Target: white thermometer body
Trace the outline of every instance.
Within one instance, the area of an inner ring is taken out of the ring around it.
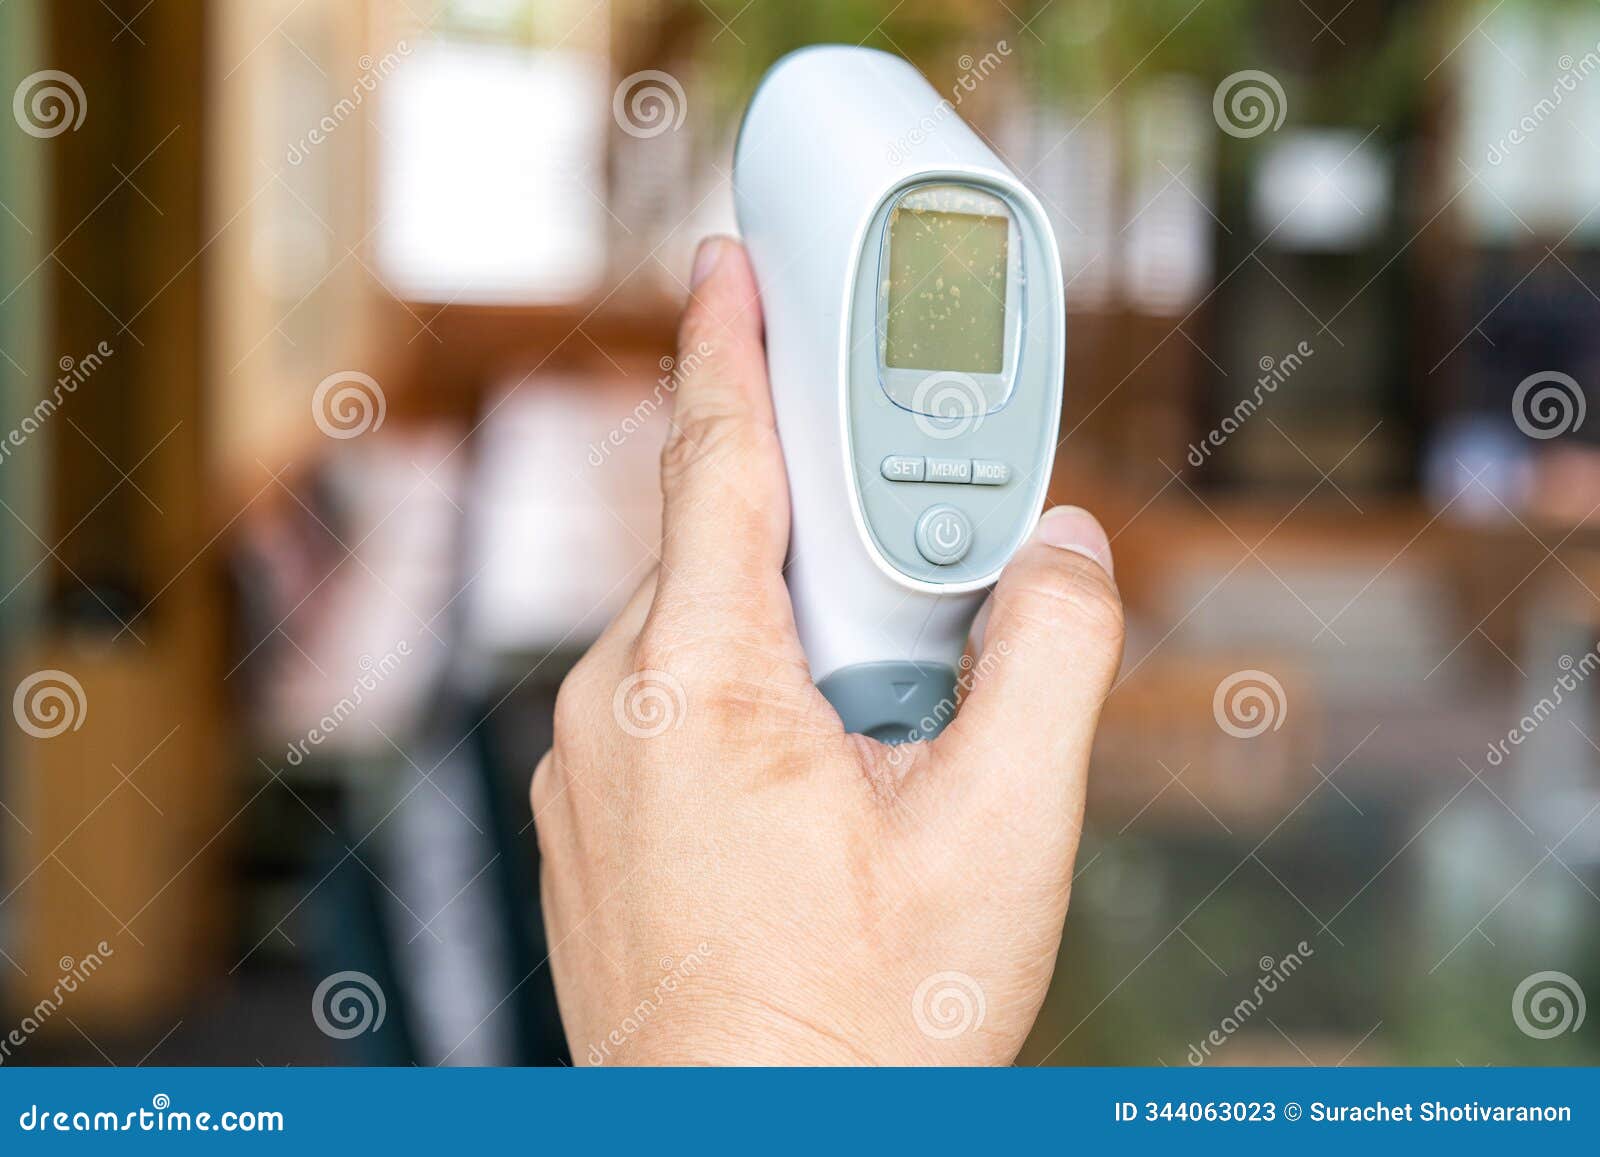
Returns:
[[[1044,502],[1059,430],[1065,351],[1064,291],[1056,240],[1038,201],[912,66],[897,57],[869,49],[826,46],[794,52],[774,65],[749,104],[736,150],[734,182],[738,219],[762,295],[768,366],[793,507],[788,584],[813,677],[850,729],[891,743],[936,734],[954,711],[957,670],[974,614],[1004,565],[1030,533]]]

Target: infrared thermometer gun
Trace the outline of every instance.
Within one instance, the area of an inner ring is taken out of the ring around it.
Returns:
[[[822,46],[789,54],[770,69],[747,109],[736,148],[734,186],[738,219],[761,293],[770,380],[793,506],[787,579],[798,628],[817,685],[850,730],[892,743],[935,735],[953,714],[958,670],[974,615],[1005,564],[1030,534],[1042,509],[1058,436],[1065,357],[1064,287],[1054,234],[1037,200],[914,68],[898,57],[864,48]]]

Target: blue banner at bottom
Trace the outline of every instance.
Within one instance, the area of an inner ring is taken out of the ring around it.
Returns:
[[[508,1152],[637,1152],[663,1146],[777,1152],[989,1152],[1002,1145],[1049,1152],[1100,1152],[1110,1144],[1122,1149],[1277,1150],[1299,1153],[1385,1151],[1434,1143],[1460,1152],[1503,1151],[1508,1142],[1540,1144],[1544,1153],[1597,1152],[1600,1080],[1595,1069],[1294,1069],[715,1070],[169,1069],[0,1069],[0,1152],[18,1154],[62,1148],[170,1151],[176,1146],[315,1152],[447,1151],[487,1143]]]

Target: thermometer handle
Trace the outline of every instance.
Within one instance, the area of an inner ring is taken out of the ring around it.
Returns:
[[[838,571],[819,565],[805,566],[807,543],[801,520],[793,543],[788,578],[799,631],[820,691],[838,713],[847,730],[891,744],[935,737],[955,714],[967,638],[986,592],[982,590],[948,595],[934,595],[873,584],[857,585],[852,595],[839,581]]]

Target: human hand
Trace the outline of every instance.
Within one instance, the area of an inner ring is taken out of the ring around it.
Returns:
[[[1038,1014],[1054,965],[1068,903],[1094,729],[1121,657],[1122,618],[1104,531],[1077,508],[1053,509],[1005,570],[978,622],[973,683],[957,716],[935,741],[891,747],[845,731],[808,672],[783,577],[790,506],[765,369],[756,285],[741,246],[715,238],[702,245],[679,335],[680,351],[710,350],[684,373],[661,469],[666,504],[658,567],[560,687],[553,748],[536,768],[531,793],[543,861],[541,888],[557,996],[574,1059],[595,1063],[1002,1064],[1013,1061]]]

